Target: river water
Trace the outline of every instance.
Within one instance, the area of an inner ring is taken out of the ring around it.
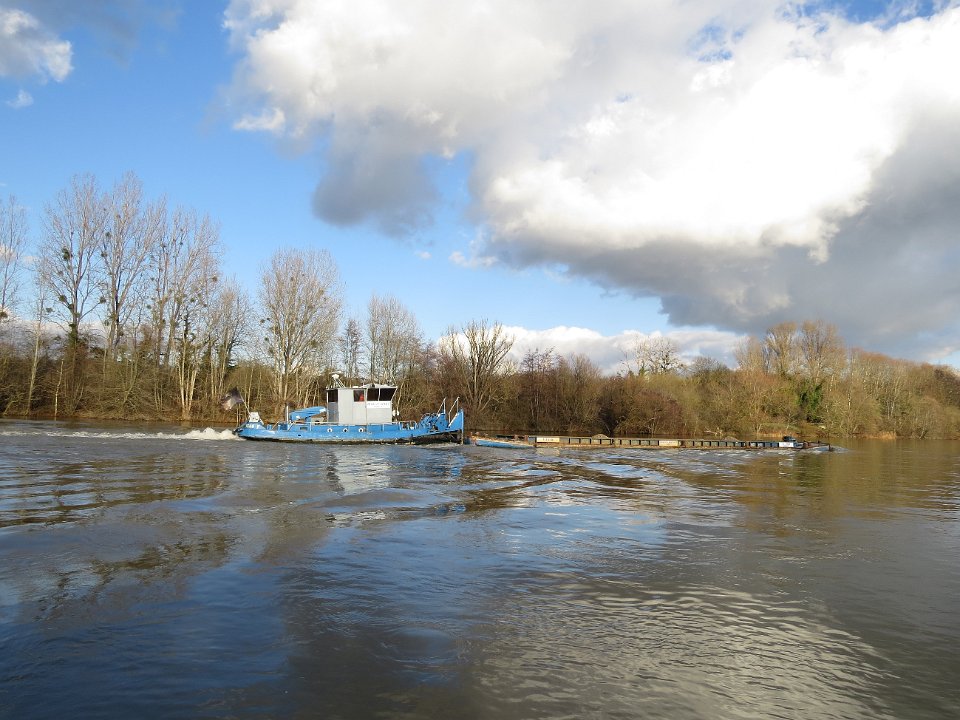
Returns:
[[[153,427],[132,433],[116,426],[0,421],[0,717],[5,718],[946,718],[960,717],[960,443],[850,443],[843,452],[644,450],[501,450],[458,445],[330,448],[239,441],[226,431]]]

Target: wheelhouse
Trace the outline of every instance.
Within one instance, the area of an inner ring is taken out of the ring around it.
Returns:
[[[388,423],[394,421],[393,399],[397,390],[396,386],[371,383],[365,386],[345,387],[341,386],[328,388],[326,398],[327,415],[326,421],[330,423],[363,425],[378,423]]]

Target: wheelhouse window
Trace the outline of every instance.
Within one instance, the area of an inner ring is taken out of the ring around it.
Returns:
[[[328,389],[326,394],[327,404],[334,404],[338,402],[337,389],[335,388]]]
[[[354,402],[364,402],[364,389],[355,389],[353,392],[353,396]]]
[[[366,399],[369,401],[391,401],[397,388],[391,387],[372,387],[366,389]]]

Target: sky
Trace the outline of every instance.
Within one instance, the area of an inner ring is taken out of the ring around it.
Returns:
[[[207,213],[221,224],[225,268],[255,295],[260,268],[280,247],[328,249],[340,267],[349,313],[362,319],[371,294],[395,296],[416,316],[429,339],[478,318],[501,323],[515,335],[518,348],[589,354],[604,369],[615,370],[639,338],[667,336],[690,358],[704,354],[732,365],[735,344],[780,322],[816,319],[832,323],[850,346],[923,362],[960,363],[960,2],[782,2],[754,0],[489,0],[478,2],[367,0],[0,0],[0,193],[27,207],[32,234],[40,233],[44,206],[78,174],[91,173],[107,188],[131,170],[142,180],[146,195]]]

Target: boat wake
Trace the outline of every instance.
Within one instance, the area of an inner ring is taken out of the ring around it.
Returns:
[[[167,440],[220,441],[238,441],[232,430],[208,428],[201,429],[193,429],[186,432],[143,432],[75,430],[63,428],[52,429],[46,428],[42,430],[36,429],[25,430],[21,429],[0,430],[0,437],[29,436],[43,435],[50,437],[106,439]]]
[[[207,441],[211,440],[218,441],[227,440],[234,441],[239,439],[232,430],[224,429],[216,429],[208,427],[202,430],[197,429],[191,430],[184,435],[174,434],[169,437],[187,438],[185,439]]]

